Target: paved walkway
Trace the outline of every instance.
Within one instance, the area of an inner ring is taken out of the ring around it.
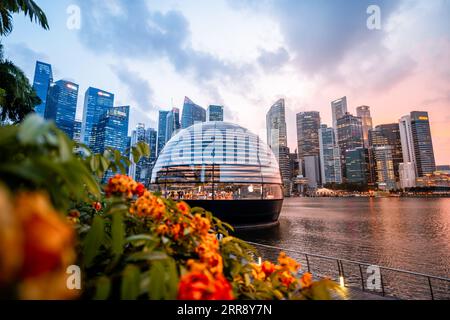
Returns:
[[[383,296],[378,294],[376,294],[364,291],[361,290],[356,288],[346,287],[346,292],[344,297],[343,297],[336,295],[332,298],[339,300],[395,300],[395,298]]]

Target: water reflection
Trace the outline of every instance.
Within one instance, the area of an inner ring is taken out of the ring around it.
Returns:
[[[268,230],[246,231],[238,235],[248,240],[306,252],[354,260],[450,278],[450,199],[413,199],[393,198],[361,199],[353,198],[349,199],[319,198],[292,198],[285,200],[279,226]]]

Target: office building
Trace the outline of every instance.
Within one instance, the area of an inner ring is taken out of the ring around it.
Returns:
[[[166,134],[165,132],[166,144],[180,129],[180,121],[179,110],[178,108],[174,108],[167,114],[166,119]]]
[[[69,138],[73,138],[74,134],[75,118],[78,96],[78,85],[72,82],[63,80],[60,80],[49,85],[44,116],[45,119],[54,121],[57,127],[66,133]]]
[[[224,121],[224,108],[223,106],[215,105],[210,105],[209,107],[208,105],[206,116],[207,121]]]
[[[411,114],[411,127],[414,145],[415,161],[418,177],[422,177],[429,174],[433,174],[436,169],[435,159],[430,126],[429,117],[427,112],[417,111],[413,111]]]
[[[332,114],[333,128],[336,129],[338,124],[337,125],[337,120],[344,116],[347,112],[347,100],[346,96],[331,102]]]
[[[158,124],[158,128],[157,155],[159,155],[163,149],[166,143],[166,126],[167,116],[169,112],[170,111],[164,111],[160,110],[159,113]]]
[[[52,67],[50,64],[38,61],[36,61],[34,77],[33,85],[33,89],[35,90],[37,95],[40,99],[41,103],[35,107],[35,112],[42,117],[46,116],[45,115],[46,103],[49,86],[53,82],[53,78]]]
[[[382,146],[373,146],[370,148],[370,152],[373,163],[372,167],[374,172],[374,177],[373,179],[377,186],[381,190],[393,190],[397,188],[395,175],[394,172],[394,168],[393,153],[394,147],[389,145],[384,145]]]
[[[279,99],[269,110],[266,116],[267,142],[279,163],[279,165],[283,182],[286,192],[290,187],[291,178],[290,180],[289,155],[289,150],[287,146],[287,131],[285,115],[285,99]]]
[[[81,142],[81,132],[82,122],[76,120],[74,124],[74,130],[72,139],[76,142],[79,143]]]
[[[368,154],[367,149],[361,147],[353,149],[348,149],[345,154],[346,182],[355,184],[364,185],[368,184],[368,173],[369,175],[368,166]]]
[[[303,174],[304,178],[306,178],[308,182],[307,182],[309,189],[317,189],[320,184],[321,185],[319,156],[305,156],[302,161],[303,169]]]
[[[84,102],[82,125],[82,142],[92,148],[94,144],[93,128],[98,124],[107,111],[113,108],[114,102],[114,94],[95,88],[89,87],[85,93]]]
[[[320,156],[321,174],[322,184],[334,183],[338,184],[342,184],[342,174],[341,161],[339,147],[336,140],[335,130],[332,128],[328,128],[327,125],[321,125],[319,132],[319,142]]]
[[[408,188],[412,188],[416,186],[416,171],[415,164],[411,162],[406,162],[408,163],[400,163],[399,168],[400,184],[400,188],[404,189]]]
[[[344,178],[347,178],[345,160],[346,162],[346,154],[347,150],[350,150],[363,147],[363,141],[362,126],[361,119],[350,114],[351,113],[346,113],[345,115],[337,120],[337,136],[338,144],[341,155],[341,160],[342,174]]]
[[[320,122],[320,116],[319,112],[313,111],[308,112],[301,112],[296,115],[297,139],[298,151],[298,155],[301,162],[308,156],[313,156],[319,158],[320,154],[319,136]]]
[[[363,137],[364,147],[367,148],[369,147],[369,140],[368,133],[369,135],[369,130],[373,129],[372,118],[370,112],[370,107],[368,106],[360,106],[356,108],[357,117],[361,117],[362,127]]]
[[[191,100],[187,97],[185,97],[182,113],[181,124],[181,128],[184,129],[189,127],[197,123],[206,121],[206,112],[203,108],[196,104]]]

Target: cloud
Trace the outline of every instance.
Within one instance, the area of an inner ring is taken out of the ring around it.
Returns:
[[[4,53],[6,58],[13,61],[16,65],[20,67],[26,74],[30,75],[34,75],[34,72],[36,60],[43,61],[48,61],[48,56],[44,53],[36,51],[30,48],[27,44],[23,43],[12,43],[4,46]],[[33,77],[29,79],[32,81]]]
[[[142,0],[127,1],[123,0],[117,0],[110,2],[87,0],[79,1],[83,14],[83,22],[82,29],[79,35],[83,44],[93,51],[104,54],[111,54],[125,58],[146,60],[166,58],[173,66],[177,72],[191,73],[198,79],[205,81],[209,80],[218,75],[233,75],[240,72],[238,68],[225,62],[206,52],[194,50],[190,42],[190,36],[189,23],[181,12],[174,10],[163,12],[149,10],[146,1]]]
[[[288,51],[284,48],[279,48],[274,52],[265,50],[261,50],[258,60],[259,65],[267,72],[271,72],[275,71],[280,68],[288,62],[290,58]]]
[[[130,99],[136,104],[131,106],[133,110],[136,110],[143,116],[150,119],[150,114],[156,110],[153,103],[153,91],[148,81],[143,78],[137,73],[133,72],[123,65],[119,66],[115,65],[110,67],[115,74],[128,91]],[[152,125],[156,124],[156,122],[152,120]],[[137,117],[134,114],[135,118],[142,119],[141,117]]]

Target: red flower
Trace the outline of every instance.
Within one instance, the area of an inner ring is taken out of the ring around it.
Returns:
[[[92,205],[92,206],[97,212],[101,210],[102,208],[102,206],[100,202],[94,202]]]
[[[218,275],[213,278],[204,273],[194,272],[185,275],[181,278],[179,286],[178,295],[178,300],[230,300],[234,299],[232,292],[232,287],[222,274]]]
[[[144,185],[142,183],[138,183],[133,193],[137,195],[139,197],[140,197],[144,194],[145,190],[146,190]]]

